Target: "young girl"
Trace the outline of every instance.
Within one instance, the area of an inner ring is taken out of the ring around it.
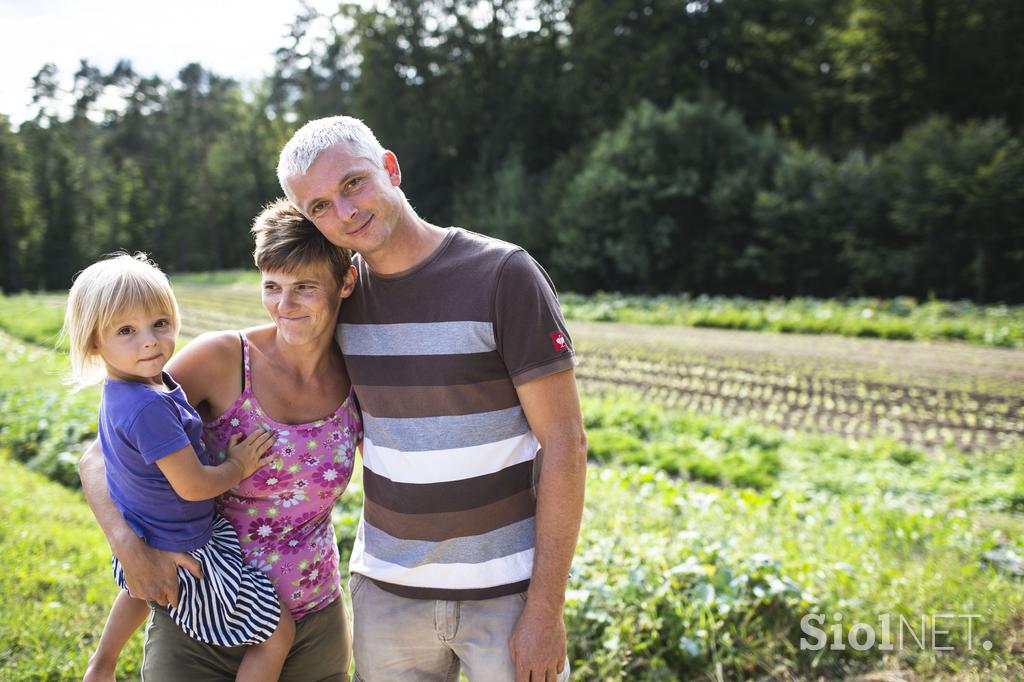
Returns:
[[[163,369],[173,353],[179,327],[178,306],[166,276],[143,255],[120,254],[91,265],[76,278],[69,295],[64,329],[70,343],[73,382],[78,388],[105,378],[99,416],[99,438],[105,462],[110,495],[129,525],[149,545],[167,551],[188,552],[202,564],[201,581],[179,567],[179,604],[167,610],[171,618],[188,636],[210,644],[226,646],[250,645],[236,676],[238,680],[277,680],[294,637],[294,622],[264,573],[242,563],[237,535],[227,520],[215,515],[213,498],[236,486],[260,467],[260,457],[272,446],[277,434],[259,429],[229,442],[226,461],[212,466],[201,439],[201,420],[178,385]],[[86,682],[113,681],[117,657],[129,638],[149,614],[150,605],[129,595],[119,561],[111,560],[120,589],[85,677]]]

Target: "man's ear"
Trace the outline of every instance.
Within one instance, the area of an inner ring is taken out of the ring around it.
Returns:
[[[401,182],[401,170],[396,156],[392,151],[388,150],[384,152],[384,167],[389,176],[392,185],[396,187],[400,186]]]
[[[354,265],[350,265],[344,276],[341,288],[339,292],[339,299],[343,299],[349,297],[353,292],[358,276],[357,271]]]

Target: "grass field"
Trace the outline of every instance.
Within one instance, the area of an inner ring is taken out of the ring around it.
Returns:
[[[1024,444],[1020,425],[1024,352],[971,346],[602,323],[572,322],[592,458],[585,518],[566,605],[575,680],[760,679],[1024,679]],[[65,358],[38,344],[59,323],[60,297],[0,299],[0,394],[0,503],[5,522],[0,549],[10,566],[26,555],[36,559],[4,578],[5,603],[0,630],[0,667],[14,679],[75,679],[100,626],[112,589],[105,545],[78,493],[40,479],[30,468],[72,486],[79,444],[95,430],[95,391],[67,397],[58,382]],[[187,335],[263,321],[253,282],[219,275],[176,282]],[[859,651],[848,644],[857,623],[878,626],[888,617],[905,637],[903,648]],[[334,513],[340,548],[347,557],[362,500],[357,478]],[[837,625],[844,649],[801,650],[801,618],[821,614],[831,643]],[[927,645],[937,629],[940,644],[954,647],[946,652]],[[128,657],[121,672],[130,679],[138,662]]]
[[[67,680],[80,679],[117,590],[111,577],[109,549],[90,512],[79,494],[59,485],[5,457],[0,457],[0,501],[4,522],[0,526],[0,558],[5,568],[0,574],[0,590],[4,601],[0,614],[0,680]],[[141,636],[136,635],[120,661],[119,676],[125,679],[138,679],[141,660]]]

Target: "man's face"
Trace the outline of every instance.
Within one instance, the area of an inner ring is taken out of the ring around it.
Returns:
[[[308,171],[303,175],[290,177],[289,183],[300,208],[332,244],[351,249],[364,255],[372,254],[385,247],[399,223],[404,203],[399,187],[401,176],[396,157],[390,152],[385,152],[384,165],[354,154],[348,142],[341,142],[320,153]]]

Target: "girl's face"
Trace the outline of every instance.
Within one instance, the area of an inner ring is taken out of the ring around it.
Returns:
[[[277,326],[279,335],[289,344],[304,345],[317,341],[325,335],[333,337],[340,301],[351,293],[354,282],[354,272],[347,273],[340,289],[326,265],[314,265],[294,273],[267,271],[262,273],[262,303]]]
[[[163,385],[162,370],[174,352],[177,334],[170,314],[165,312],[123,311],[117,315],[111,325],[98,331],[95,349],[106,365],[108,377],[119,380],[156,385]]]

